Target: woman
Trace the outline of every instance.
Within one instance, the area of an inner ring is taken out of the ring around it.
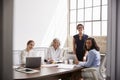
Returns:
[[[36,43],[32,40],[29,40],[27,43],[27,45],[26,50],[25,48],[22,52],[21,50],[21,64],[25,64],[26,62],[26,57],[32,57],[36,56],[33,50],[33,48],[35,44]]]
[[[88,35],[84,34],[83,35],[84,27],[82,24],[78,24],[76,28],[77,29],[79,33],[73,36],[73,53],[77,55],[75,56],[78,58],[75,58],[79,61],[83,61],[84,53],[85,55],[84,44],[85,41],[88,37]]]
[[[88,52],[86,58],[86,62],[81,62],[81,61],[76,63],[78,64],[75,66],[80,67],[86,67],[84,68],[92,67],[96,68],[96,69],[98,72],[99,73],[100,59],[100,54],[99,50],[100,50],[96,43],[97,42],[93,39],[95,38],[90,38],[92,37],[88,38],[87,39],[85,42],[85,47],[84,45],[86,51],[87,49]],[[76,76],[77,73],[76,73],[71,77],[74,78],[70,80],[80,80],[80,79],[82,75],[85,76],[86,76],[87,72],[78,72],[78,76],[77,74]],[[74,79],[75,77],[76,79]],[[90,76],[90,75],[89,74],[89,76]],[[99,75],[98,74],[98,76],[99,76]],[[78,78],[78,77],[79,77],[80,78]],[[76,77],[77,77],[77,78],[76,78]]]
[[[91,38],[88,38],[85,42],[85,48],[88,52],[86,57],[87,61],[85,62],[79,62],[78,65],[84,67],[99,67],[100,65],[100,54],[99,50],[100,50],[96,43],[95,39],[90,37]]]
[[[49,49],[48,50],[47,55],[46,53],[45,60],[46,62],[50,62],[50,63],[62,60],[63,56],[63,52],[61,48],[60,50],[60,43],[59,39],[55,38],[55,40],[54,38]]]

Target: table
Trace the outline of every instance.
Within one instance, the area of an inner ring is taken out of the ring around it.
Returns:
[[[37,73],[36,73],[29,74],[18,72],[15,70],[13,70],[13,79],[16,80],[57,80],[61,78],[65,80],[67,79],[65,78],[71,77],[72,72],[73,73],[81,70],[81,68],[66,69],[63,69],[55,67],[42,67],[38,69],[41,71]]]

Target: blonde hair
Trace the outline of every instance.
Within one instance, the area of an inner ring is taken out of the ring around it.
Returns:
[[[50,46],[54,46],[53,45],[56,40],[59,44],[60,47],[60,40],[58,38],[54,38],[53,41],[52,41]]]

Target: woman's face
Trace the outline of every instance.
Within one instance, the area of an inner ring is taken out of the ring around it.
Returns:
[[[87,50],[91,49],[92,45],[92,41],[90,40],[86,40],[86,46]]]
[[[78,26],[77,30],[79,31],[77,32],[83,32],[84,28],[83,30],[83,26]]]
[[[53,43],[53,46],[56,50],[58,48],[60,44],[59,45],[59,41],[55,40]]]
[[[32,42],[28,44],[27,47],[29,50],[33,49],[33,48],[35,44],[36,43]]]

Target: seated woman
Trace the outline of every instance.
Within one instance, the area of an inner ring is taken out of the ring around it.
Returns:
[[[96,43],[97,42],[93,39],[95,38],[88,38],[85,42],[85,48],[88,52],[86,57],[87,61],[85,62],[78,62],[78,66],[87,67],[99,67],[100,65],[100,54],[99,50],[100,50]]]
[[[62,60],[63,56],[63,51],[60,47],[60,43],[59,39],[56,38],[54,39],[53,40],[50,47],[49,46],[48,51],[46,55],[45,56],[45,62],[51,63]]]
[[[21,53],[21,64],[25,64],[26,62],[26,57],[36,57],[36,55],[33,50],[33,48],[35,44],[36,43],[32,40],[30,40],[27,42],[27,46],[26,49],[22,50]]]
[[[100,54],[99,49],[100,51],[99,47],[98,47],[96,42],[95,39],[90,37],[91,38],[87,38],[87,40],[85,42],[85,46],[84,46],[86,51],[88,51],[86,58],[86,62],[82,62],[76,61],[77,65],[77,67],[83,67],[88,68],[89,67],[93,67],[97,69],[99,69],[100,63]],[[85,75],[85,72],[80,73],[82,74],[79,73],[80,75],[76,75],[75,74],[73,78],[76,76],[77,77],[79,77],[77,76],[81,77],[81,75],[84,75]],[[81,78],[75,78],[77,79],[76,80],[81,80],[79,79]],[[75,80],[74,78],[71,80]],[[99,72],[98,71],[98,73],[99,73]]]

